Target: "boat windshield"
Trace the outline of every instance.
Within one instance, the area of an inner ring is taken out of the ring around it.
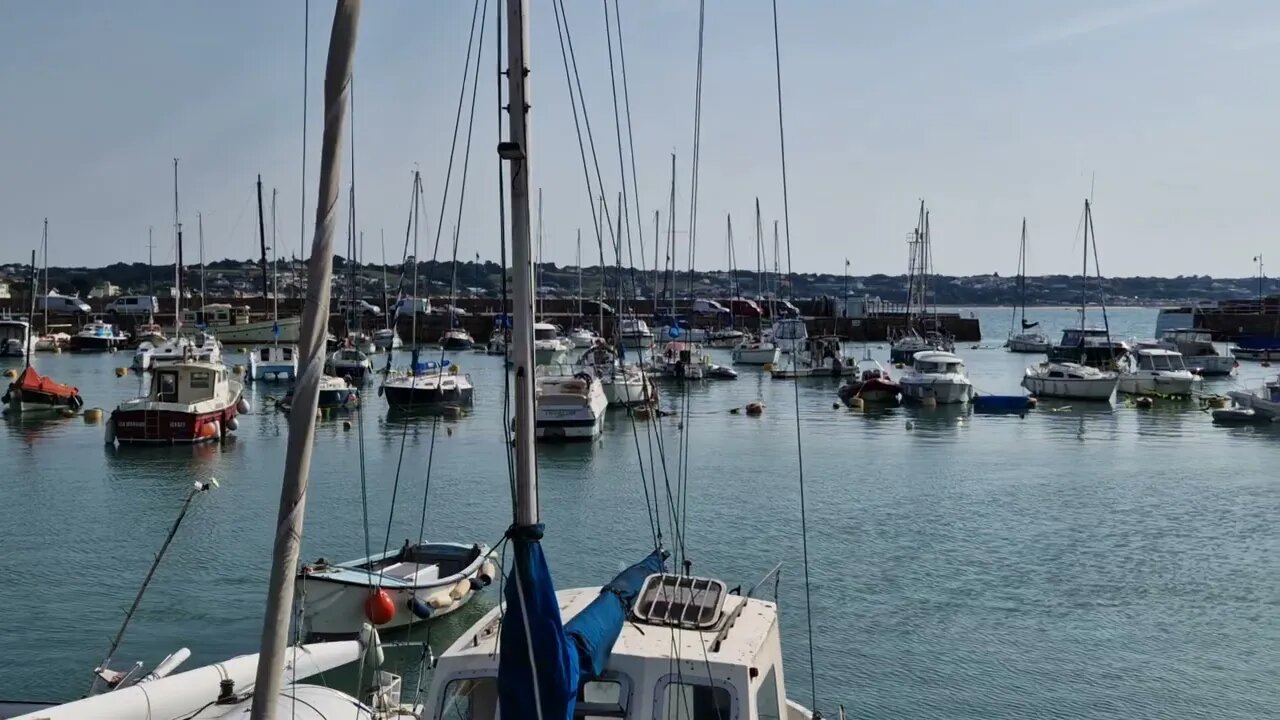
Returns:
[[[1177,371],[1185,369],[1185,365],[1180,355],[1174,354],[1144,354],[1140,357],[1139,368],[1143,370],[1158,371]]]
[[[557,338],[557,330],[553,327],[541,327],[535,326],[534,333],[535,340],[553,340]]]
[[[961,363],[957,361],[936,361],[918,360],[915,364],[916,372],[923,373],[944,374],[960,372]]]
[[[807,328],[804,321],[795,319],[783,319],[774,324],[773,335],[775,339],[793,340],[807,338]]]

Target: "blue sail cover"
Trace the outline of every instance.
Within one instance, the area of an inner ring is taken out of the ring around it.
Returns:
[[[564,626],[549,569],[540,545],[541,527],[512,532],[514,565],[505,588],[506,613],[503,617],[500,639],[499,676],[499,703],[513,717],[540,717],[544,720],[572,720],[579,687],[603,671],[626,616],[645,578],[650,574],[661,571],[664,555],[657,551],[618,575],[590,605]],[[528,710],[540,706],[540,714]]]

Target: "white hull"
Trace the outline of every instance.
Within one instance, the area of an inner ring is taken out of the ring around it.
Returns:
[[[973,395],[973,387],[967,379],[956,378],[921,376],[916,377],[906,376],[899,381],[900,388],[904,399],[920,401],[932,398],[939,404],[955,404],[968,403]]]
[[[613,406],[624,406],[648,404],[651,399],[648,382],[642,377],[619,377],[602,381],[602,386],[608,405]]]
[[[255,381],[266,380],[293,380],[297,373],[296,363],[276,362],[267,362],[265,363],[253,363],[250,378]]]
[[[642,334],[623,334],[621,337],[621,343],[624,348],[633,349],[646,349],[652,346],[654,342],[654,336],[650,333]]]
[[[1039,397],[1102,401],[1106,401],[1111,399],[1116,390],[1118,378],[1048,378],[1037,376],[1029,371],[1024,377],[1021,384],[1033,395]]]
[[[733,350],[733,360],[734,364],[755,365],[777,364],[780,357],[780,350],[775,346],[771,346],[755,348],[746,348],[739,346]]]
[[[1227,394],[1239,407],[1252,409],[1256,413],[1268,419],[1275,419],[1280,418],[1280,402],[1272,401],[1248,391],[1231,391]]]
[[[1117,388],[1120,393],[1143,395],[1191,395],[1198,387],[1202,380],[1187,371],[1154,373],[1138,371],[1121,374]]]
[[[559,365],[565,363],[567,356],[567,350],[558,347],[556,348],[535,348],[535,365]]]
[[[274,342],[294,344],[299,341],[300,318],[282,318],[278,322],[280,333],[279,338],[275,336],[274,329],[276,321],[262,321],[239,325],[211,326],[205,329],[216,336],[223,344],[268,344]]]
[[[1008,351],[1018,353],[1047,353],[1049,348],[1049,341],[1040,341],[1021,338],[1015,336],[1008,341]]]
[[[1205,355],[1203,356],[1184,356],[1184,361],[1188,368],[1198,371],[1201,376],[1226,376],[1234,373],[1236,361],[1235,357],[1216,355]]]

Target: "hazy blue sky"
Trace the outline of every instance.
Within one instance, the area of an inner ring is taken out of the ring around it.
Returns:
[[[855,274],[905,271],[907,233],[922,196],[933,210],[935,266],[941,274],[1013,273],[1020,219],[1029,216],[1029,273],[1079,272],[1081,204],[1096,173],[1095,216],[1104,274],[1252,274],[1254,254],[1280,254],[1272,239],[1280,180],[1275,137],[1280,115],[1274,80],[1280,67],[1280,4],[1266,0],[1081,0],[1069,3],[996,0],[784,0],[780,9],[791,194],[792,258],[797,271],[839,270],[849,256]],[[193,241],[197,210],[204,213],[207,257],[253,257],[257,252],[253,178],[279,188],[281,247],[299,247],[303,2],[296,0],[0,2],[0,261],[24,260],[49,216],[53,264],[94,264],[146,258],[147,227],[156,226],[157,262],[172,259],[172,158],[181,157],[182,218]],[[356,69],[357,210],[368,260],[380,259],[379,232],[386,228],[388,257],[400,258],[413,166],[423,168],[431,228],[436,226],[472,3],[417,0],[369,0],[365,4]],[[697,267],[725,267],[725,214],[733,214],[739,266],[754,268],[752,202],[759,195],[767,223],[782,214],[769,3],[758,0],[711,0],[707,9]],[[647,260],[652,264],[652,212],[660,207],[665,227],[670,151],[679,154],[678,227],[687,231],[698,6],[693,0],[623,0],[622,13]],[[590,230],[591,218],[550,2],[534,0],[532,166],[535,185],[544,187],[546,259],[572,264],[576,229]],[[460,256],[497,258],[495,52],[490,2],[467,202],[463,210]],[[607,192],[618,192],[618,166],[601,2],[566,1]],[[322,72],[333,3],[312,0],[308,202],[314,204]],[[591,235],[584,256],[597,258]],[[688,264],[680,235],[680,267]]]

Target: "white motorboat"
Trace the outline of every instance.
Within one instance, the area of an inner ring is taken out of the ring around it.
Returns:
[[[403,348],[403,342],[394,328],[386,328],[375,332],[373,338],[375,349],[378,351],[391,351]]]
[[[1036,332],[1023,332],[1010,335],[1007,341],[1007,348],[1009,352],[1020,353],[1047,353],[1051,343],[1043,334]]]
[[[131,364],[131,369],[140,372],[145,372],[151,369],[153,362],[153,358],[155,347],[149,342],[141,342],[135,350]]]
[[[212,333],[224,344],[266,344],[276,342],[295,344],[299,341],[300,318],[295,317],[273,320],[251,321],[249,306],[234,306],[224,303],[212,303],[199,308],[187,308],[182,311],[182,325],[201,327]]]
[[[248,366],[249,370],[248,375],[249,379],[254,381],[275,380],[294,380],[297,374],[297,347],[292,345],[264,345],[253,349],[249,356]]]
[[[70,349],[74,352],[97,352],[114,351],[128,344],[128,336],[110,323],[100,320],[95,320],[86,324],[70,341]]]
[[[367,354],[358,349],[350,347],[343,347],[330,354],[327,360],[325,370],[326,374],[341,378],[349,378],[357,383],[363,381],[367,374],[371,374],[373,370],[372,362]]]
[[[306,599],[302,619],[303,635],[312,640],[355,637],[367,620],[365,606],[371,595],[380,590],[390,597],[395,611],[390,621],[379,625],[380,631],[407,627],[414,623],[441,618],[463,607],[498,576],[499,569],[495,557],[486,545],[445,542],[410,543],[407,539],[399,549],[356,560],[331,564],[322,560],[304,565],[298,576],[298,583]]]
[[[4,318],[0,320],[0,357],[15,357],[24,358],[36,351],[36,339],[31,335],[29,323],[25,320]]]
[[[611,347],[601,344],[586,351],[579,360],[578,367],[582,370],[590,373],[601,382],[609,406],[618,406],[648,405],[654,399],[655,395],[649,376],[640,367],[624,364]]]
[[[917,353],[930,351],[951,352],[954,348],[954,343],[949,337],[937,332],[929,331],[922,334],[912,328],[898,333],[892,340],[890,344],[890,361],[895,364],[899,363],[910,364]]]
[[[839,338],[832,336],[808,336],[800,346],[771,367],[770,372],[774,379],[810,377],[842,377],[858,375],[857,361],[844,355]]]
[[[1220,353],[1212,340],[1212,335],[1209,331],[1193,329],[1175,329],[1164,332],[1160,339],[1164,347],[1175,350],[1181,353],[1188,368],[1203,377],[1232,375],[1238,363],[1234,357]]]
[[[952,353],[941,351],[922,351],[913,356],[911,368],[898,380],[904,399],[920,402],[935,402],[939,404],[968,403],[973,397],[974,389],[967,376],[962,359]]]
[[[440,341],[440,346],[445,350],[451,351],[470,350],[475,344],[474,338],[465,330],[460,328],[454,328],[445,332]]]
[[[192,336],[177,334],[174,338],[153,347],[150,358],[150,365],[144,369],[150,369],[156,366],[174,364],[190,359],[202,362],[218,364],[222,362],[221,345],[216,337],[206,332],[199,332]]]
[[[706,342],[710,347],[726,349],[735,348],[745,340],[746,334],[742,331],[734,329],[721,329],[707,332],[707,337]]]
[[[474,387],[468,374],[459,372],[458,366],[446,360],[438,363],[433,361],[420,361],[415,350],[409,369],[387,375],[379,389],[391,407],[400,410],[426,409],[446,405],[460,405],[472,403]]]
[[[773,343],[781,353],[786,354],[803,347],[808,334],[807,326],[802,318],[779,318],[773,322],[770,334]]]
[[[71,338],[69,334],[60,332],[40,336],[35,342],[34,346],[35,350],[42,352],[55,352],[65,348],[69,347]]]
[[[1238,407],[1250,410],[1266,419],[1273,420],[1280,419],[1280,378],[1273,378],[1266,381],[1260,391],[1239,390],[1229,391],[1228,395]]]
[[[536,365],[556,365],[565,363],[568,351],[572,348],[572,344],[559,336],[559,330],[555,325],[540,322],[534,324],[534,352]]]
[[[507,339],[503,333],[495,331],[491,335],[485,347],[485,354],[495,356],[505,356],[508,352],[508,343]]]
[[[540,440],[592,440],[601,434],[608,401],[604,393],[602,383],[588,372],[578,372],[572,375],[565,375],[551,367],[538,368],[534,397],[536,438]]]
[[[709,356],[704,353],[700,345],[679,341],[671,341],[663,344],[660,351],[656,349],[650,361],[644,367],[655,378],[681,380],[701,380],[710,376],[710,370],[713,365]]]
[[[618,336],[622,347],[628,349],[648,349],[654,344],[654,334],[649,328],[646,322],[638,318],[630,317],[621,319]]]
[[[1106,372],[1090,366],[1073,363],[1044,362],[1026,369],[1021,385],[1033,395],[1039,397],[1105,401],[1109,401],[1114,395],[1120,376],[1114,372]]]
[[[732,357],[734,364],[751,365],[769,365],[778,363],[781,353],[777,346],[770,340],[762,337],[748,336],[733,349]]]
[[[1130,360],[1130,367],[1120,373],[1117,389],[1122,393],[1141,395],[1160,395],[1187,396],[1199,388],[1203,379],[1186,369],[1181,353],[1173,350],[1145,347],[1139,347],[1133,351]]]
[[[571,330],[567,337],[572,344],[574,348],[580,349],[591,348],[600,340],[599,335],[590,329],[579,327]]]

